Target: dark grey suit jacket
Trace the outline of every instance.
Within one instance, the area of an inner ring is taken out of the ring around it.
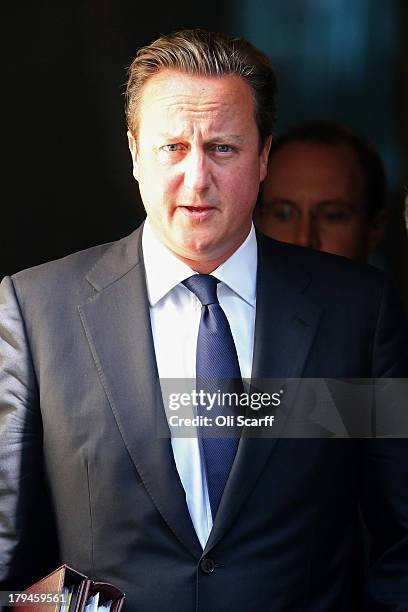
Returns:
[[[400,610],[408,601],[408,452],[406,440],[306,439],[242,439],[207,546],[202,552],[190,518],[168,438],[158,438],[156,426],[163,418],[146,291],[139,229],[128,237],[4,279],[0,295],[0,587],[21,588],[62,561],[99,580],[110,580],[127,593],[126,610],[135,611],[309,611]],[[338,377],[406,377],[408,373],[408,344],[405,324],[399,304],[380,272],[338,258],[258,237],[259,255],[253,376],[261,378]],[[372,569],[364,581],[358,569],[358,508],[360,503],[373,543]],[[282,407],[276,418],[284,426],[287,415]]]

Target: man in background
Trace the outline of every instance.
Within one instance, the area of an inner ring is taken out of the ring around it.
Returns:
[[[349,129],[338,123],[305,123],[291,128],[273,141],[271,146],[267,176],[261,187],[259,202],[255,210],[255,224],[261,232],[275,239],[339,255],[361,261],[366,261],[368,255],[375,251],[384,237],[387,216],[385,207],[386,191],[386,181],[382,161],[373,147]]]

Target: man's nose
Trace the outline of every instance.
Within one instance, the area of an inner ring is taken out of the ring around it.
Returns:
[[[184,180],[184,184],[189,190],[196,191],[201,191],[207,188],[209,184],[209,162],[206,158],[205,152],[201,151],[191,151],[185,160]]]
[[[315,249],[320,249],[320,239],[317,221],[312,215],[306,213],[301,216],[297,225],[295,236],[295,244]]]

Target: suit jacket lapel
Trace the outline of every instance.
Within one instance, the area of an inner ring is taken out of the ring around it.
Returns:
[[[319,308],[303,295],[312,280],[293,266],[288,258],[286,248],[283,254],[281,244],[258,235],[258,254],[257,299],[252,379],[252,385],[257,387],[257,379],[262,389],[266,383],[268,392],[278,392],[287,378],[301,378],[316,331],[321,312]],[[265,431],[255,432],[244,429],[237,453],[204,554],[218,542],[239,512],[242,505],[254,486],[265,464],[272,452],[287,418],[288,408],[296,393],[296,385],[292,383],[289,387],[289,397],[284,396],[285,409],[276,408],[273,433],[274,437],[265,437]]]
[[[89,301],[78,308],[99,375],[125,445],[148,492],[161,515],[176,536],[196,558],[200,557],[202,550],[192,524],[185,500],[185,493],[178,475],[174,460],[167,423],[164,414],[152,336],[141,248],[141,228],[126,239],[112,245],[87,277],[96,292]],[[167,437],[158,437],[164,433]]]
[[[290,252],[282,251],[282,244],[268,240],[258,234],[258,261],[257,307],[252,378],[298,378],[302,376],[307,357],[311,347],[321,313],[321,308],[305,297],[306,290],[311,283],[311,278],[296,267],[288,256]]]

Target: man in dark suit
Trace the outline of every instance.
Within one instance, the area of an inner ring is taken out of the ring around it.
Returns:
[[[147,223],[128,237],[4,279],[0,299],[0,463],[0,580],[3,588],[23,588],[49,566],[64,562],[97,579],[113,582],[127,593],[127,611],[322,610],[400,610],[408,601],[408,452],[405,440],[335,439],[319,434],[310,439],[297,439],[290,428],[294,393],[287,379],[336,377],[353,378],[405,377],[408,369],[407,332],[398,301],[381,273],[335,257],[256,236],[251,221],[259,185],[265,176],[274,114],[275,76],[267,58],[244,41],[196,30],[163,37],[140,52],[131,67],[128,88],[129,143],[136,177],[147,212]],[[206,436],[178,436],[173,425],[167,426],[163,380],[221,375],[226,362],[244,378],[260,379],[283,400],[272,412],[279,434],[273,436],[266,425],[252,433],[248,424],[234,447],[221,436],[211,448]],[[358,509],[360,504],[373,540],[371,571],[364,581],[358,569]],[[47,524],[34,550],[31,539],[44,515]],[[53,534],[57,544],[45,563],[43,552]],[[198,279],[213,296],[207,299],[193,283]]]

